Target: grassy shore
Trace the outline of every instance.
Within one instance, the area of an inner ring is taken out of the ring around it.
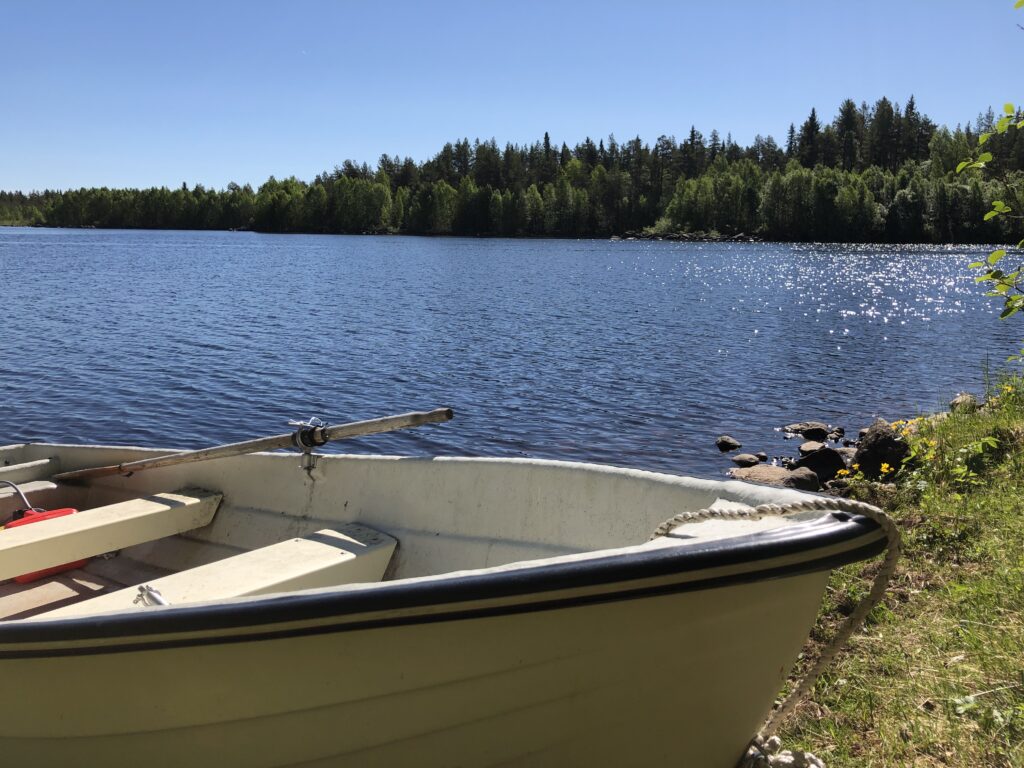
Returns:
[[[901,526],[906,551],[885,603],[874,610],[868,623],[829,672],[819,680],[814,694],[780,735],[787,747],[813,751],[831,768],[851,766],[1024,766],[1024,379],[1013,377],[998,382],[983,407],[971,413],[955,412],[942,419],[920,419],[898,424],[915,455],[909,464],[893,470],[895,484],[880,485],[854,480],[854,496],[884,505]],[[806,651],[810,658],[866,589],[877,562],[862,568],[850,567],[834,575],[818,628]]]

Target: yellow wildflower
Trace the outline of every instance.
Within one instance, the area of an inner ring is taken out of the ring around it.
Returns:
[[[892,467],[887,463],[882,462],[880,469],[880,473],[884,475],[892,472]]]
[[[842,477],[844,477],[850,474],[850,473],[848,469],[841,469],[837,471],[837,476]]]
[[[854,463],[851,468],[856,471],[857,470],[859,470],[859,463]]]

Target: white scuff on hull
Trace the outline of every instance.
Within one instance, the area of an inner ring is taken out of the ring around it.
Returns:
[[[0,753],[17,765],[276,766],[686,765],[731,768],[768,712],[812,626],[831,568],[879,552],[884,538],[874,522],[854,516],[812,511],[788,518],[700,522],[648,543],[651,530],[674,513],[722,504],[786,503],[807,497],[791,491],[582,464],[525,460],[321,456],[312,470],[299,469],[295,455],[262,454],[104,479],[87,487],[42,489],[32,503],[77,505],[81,517],[129,499],[192,488],[222,497],[210,524],[121,548],[114,559],[92,559],[82,573],[110,583],[90,609],[90,599],[65,600],[0,624],[0,684],[17,703],[0,721]],[[353,562],[397,540],[387,571],[317,564],[314,552],[300,577],[332,579],[319,588],[237,597],[239,575],[262,550],[292,541],[308,549],[323,531],[350,531],[349,542],[323,541]],[[158,454],[144,450],[34,444],[0,449],[10,465],[54,457],[65,470]],[[139,583],[159,583],[189,587],[168,608],[123,602]],[[4,557],[4,538],[51,522],[0,532],[0,568]],[[359,542],[363,528],[381,534],[375,543]]]

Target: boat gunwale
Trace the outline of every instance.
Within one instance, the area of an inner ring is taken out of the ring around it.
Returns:
[[[47,620],[43,616],[31,620],[0,623],[0,644],[30,646],[0,650],[0,659],[117,652],[248,641],[530,612],[708,589],[828,570],[877,555],[885,549],[885,538],[877,523],[861,516],[827,512],[815,520],[729,538],[687,541],[676,546],[640,547],[630,552],[592,558],[500,569],[288,593],[194,605],[174,606]],[[729,571],[700,578],[699,571],[724,568]],[[580,594],[551,598],[551,593],[575,590]],[[654,585],[638,583],[660,578],[668,582]],[[587,588],[605,588],[596,594],[582,594]],[[459,603],[485,603],[459,608]],[[406,614],[380,616],[388,611]],[[509,598],[518,602],[495,604]]]

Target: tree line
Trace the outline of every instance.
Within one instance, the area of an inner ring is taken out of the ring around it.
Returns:
[[[993,200],[1006,196],[1007,182],[1024,173],[1024,141],[1019,132],[996,136],[986,145],[1007,175],[997,180],[953,172],[958,162],[970,153],[980,133],[991,131],[995,118],[991,110],[952,130],[937,126],[919,111],[912,96],[904,106],[882,97],[872,106],[844,100],[831,123],[823,123],[814,109],[800,127],[791,124],[784,145],[759,135],[746,148],[713,130],[707,138],[694,127],[682,141],[663,135],[652,146],[636,138],[621,144],[615,138],[556,146],[547,134],[534,144],[499,147],[494,140],[450,142],[425,163],[383,154],[375,168],[349,161],[309,181],[270,178],[257,189],[233,183],[222,190],[194,187],[135,189],[86,188],[66,191],[0,192],[0,223],[74,227],[184,229],[242,229],[286,233],[391,233],[450,235],[600,237],[625,233],[755,235],[768,239],[909,242],[1006,242],[1010,236],[1007,219],[982,220]]]

